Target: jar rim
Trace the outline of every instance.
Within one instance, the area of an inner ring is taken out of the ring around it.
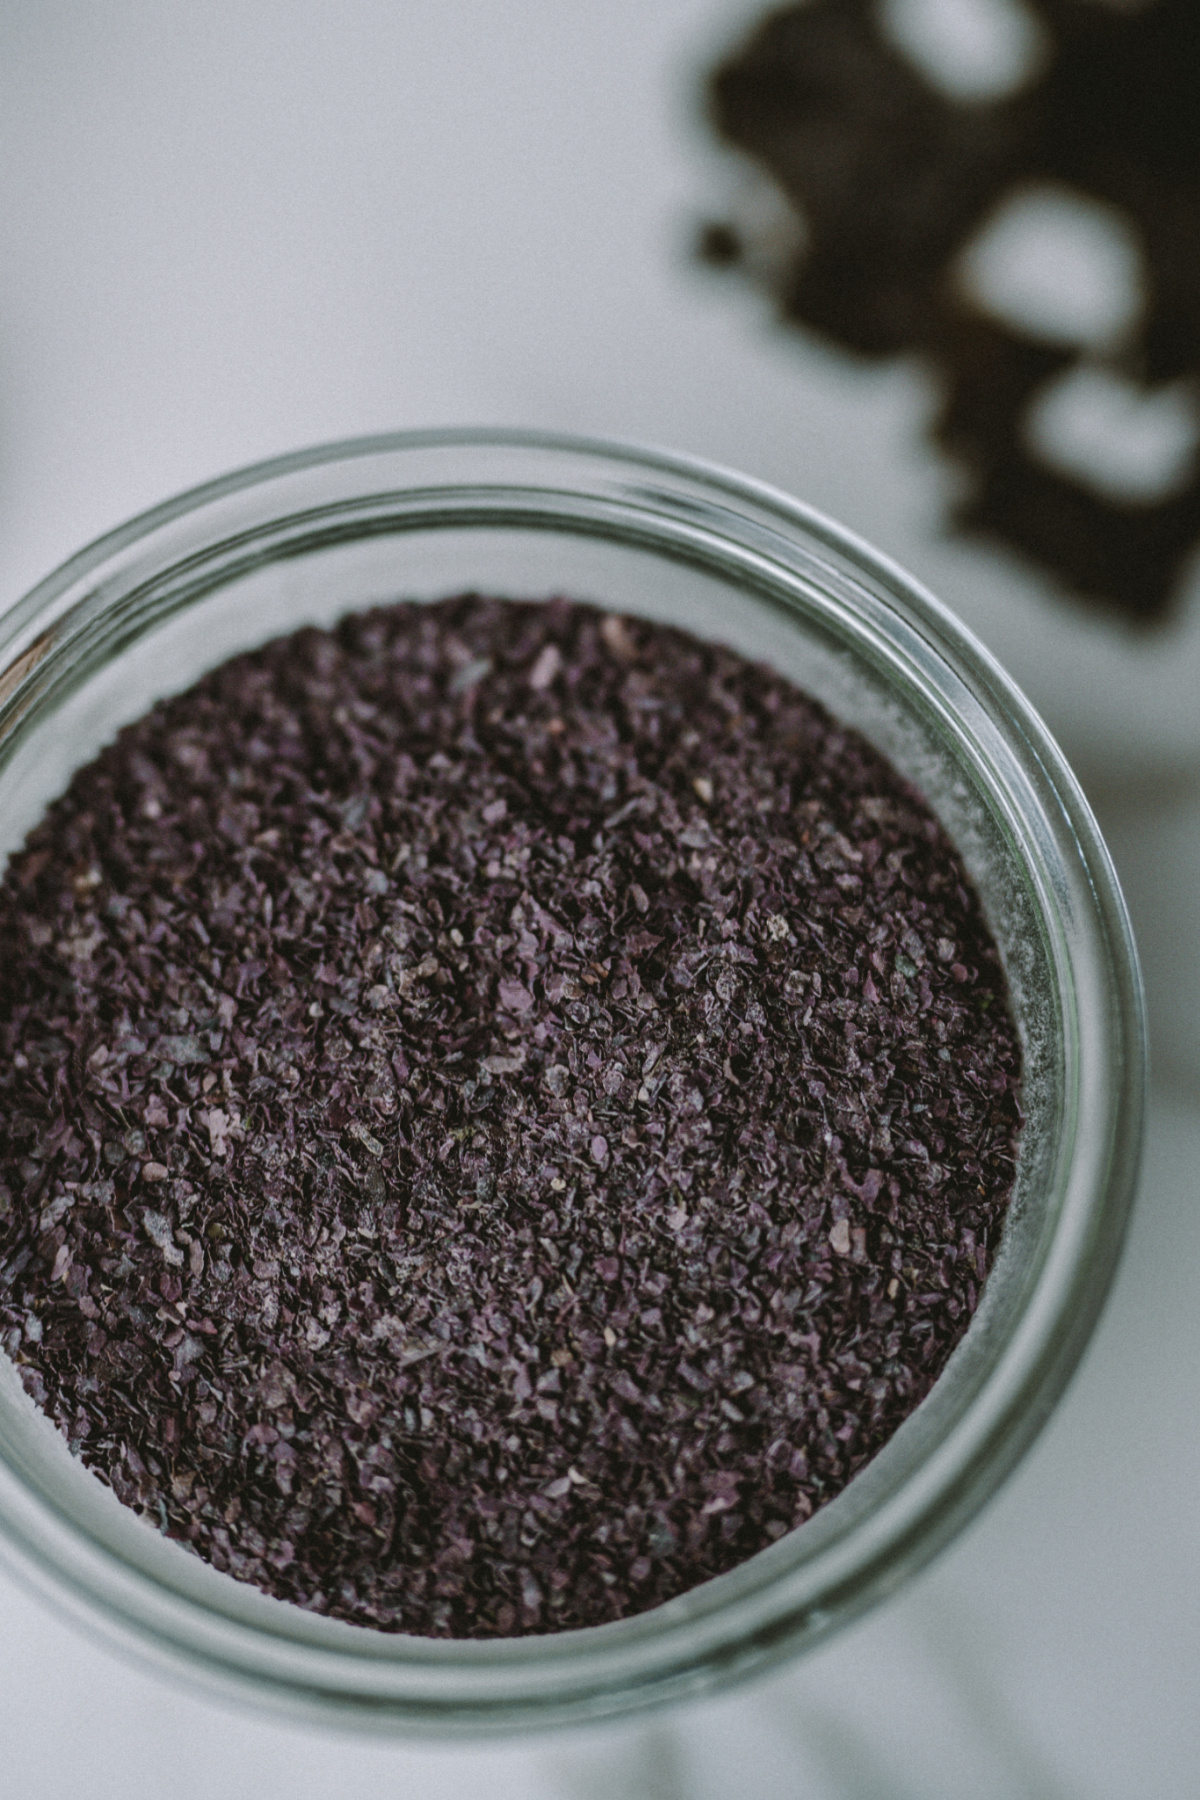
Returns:
[[[0,1386],[0,1553],[40,1587],[121,1646],[288,1710],[331,1713],[364,1725],[462,1733],[589,1717],[672,1698],[750,1672],[856,1615],[930,1557],[972,1516],[1036,1435],[1078,1361],[1114,1271],[1138,1169],[1145,1087],[1145,1021],[1136,954],[1117,880],[1085,798],[1043,723],[992,657],[938,600],[856,536],[779,490],[692,457],[596,439],[467,426],[351,439],[254,464],[155,506],[81,550],[0,618],[0,751],[52,711],[113,644],[128,644],[254,569],[372,535],[500,524],[511,530],[587,533],[731,570],[750,600],[792,587],[887,670],[967,744],[1037,872],[1038,902],[1059,945],[1066,1013],[1076,1020],[1063,1078],[1073,1137],[1053,1177],[1060,1187],[1016,1318],[988,1344],[974,1321],[953,1360],[975,1370],[956,1416],[943,1373],[926,1401],[842,1493],[800,1528],[730,1572],[641,1615],[584,1630],[490,1641],[413,1639],[314,1617],[233,1582],[131,1520],[146,1542],[112,1524],[105,1490],[99,1514],[56,1498],[29,1460],[29,1402]],[[940,1427],[887,1487],[915,1438],[908,1426],[943,1409]]]

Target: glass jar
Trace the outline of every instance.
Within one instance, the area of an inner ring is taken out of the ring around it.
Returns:
[[[73,773],[126,723],[221,660],[279,634],[390,598],[431,599],[472,589],[527,599],[563,594],[677,625],[774,665],[860,730],[923,790],[964,855],[1003,953],[1024,1047],[1026,1120],[1004,1241],[969,1330],[928,1397],[846,1489],[801,1527],[735,1569],[648,1613],[602,1627],[511,1640],[439,1641],[387,1634],[312,1615],[224,1576],[150,1528],[76,1461],[0,1355],[0,1551],[22,1574],[115,1643],[249,1700],[362,1725],[460,1733],[600,1717],[748,1676],[821,1638],[894,1589],[968,1521],[1028,1446],[1064,1387],[1094,1324],[1115,1264],[1138,1165],[1144,1079],[1144,1029],[1136,956],[1112,867],[1080,790],[1037,717],[991,658],[938,603],[863,543],[778,492],[693,461],[595,443],[488,430],[384,437],[314,450],[240,472],[153,510],[79,554],[0,621],[0,857],[11,853]]]

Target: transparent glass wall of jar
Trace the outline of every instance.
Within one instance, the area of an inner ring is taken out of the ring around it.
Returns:
[[[376,601],[478,590],[532,599],[560,593],[679,625],[774,665],[863,732],[924,790],[966,859],[1003,952],[1024,1042],[1026,1116],[1016,1190],[1001,1252],[970,1330],[931,1394],[849,1488],[805,1525],[732,1572],[636,1619],[555,1636],[472,1643],[390,1636],[315,1617],[232,1581],[146,1527],[75,1461],[0,1357],[0,1554],[89,1626],[127,1650],[261,1704],[383,1729],[465,1733],[608,1715],[748,1676],[818,1639],[888,1593],[961,1528],[1023,1452],[1055,1402],[1084,1346],[1113,1272],[1137,1168],[1144,1078],[1144,1032],[1136,956],[1112,868],[1078,787],[1032,709],[970,635],[898,569],[793,500],[723,471],[648,451],[523,434],[462,431],[371,440],[313,451],[236,474],[147,514],[74,558],[0,622],[0,857],[7,857],[76,769],[124,724],[231,654],[305,623],[323,624]]]

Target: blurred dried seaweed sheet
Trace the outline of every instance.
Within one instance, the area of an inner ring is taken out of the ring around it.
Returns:
[[[933,364],[943,388],[933,434],[965,477],[954,522],[1033,558],[1068,587],[1139,621],[1162,619],[1200,534],[1200,5],[1193,0],[935,0],[813,0],[769,13],[709,79],[709,114],[723,141],[750,157],[774,184],[777,214],[764,234],[762,214],[707,226],[700,247],[710,263],[737,263],[771,292],[785,317],[866,358],[918,352]]]

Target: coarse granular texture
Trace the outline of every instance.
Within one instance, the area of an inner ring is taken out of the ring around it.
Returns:
[[[305,1607],[366,1625],[438,1636],[495,1636],[589,1625],[641,1611],[730,1568],[799,1524],[845,1485],[928,1391],[967,1326],[997,1241],[1015,1166],[1020,1055],[997,953],[958,857],[922,799],[866,744],[775,673],[677,631],[567,603],[521,604],[472,597],[386,607],[240,655],[130,727],[73,781],[8,867],[0,898],[0,1338],[33,1396],[119,1497],[223,1570]]]

